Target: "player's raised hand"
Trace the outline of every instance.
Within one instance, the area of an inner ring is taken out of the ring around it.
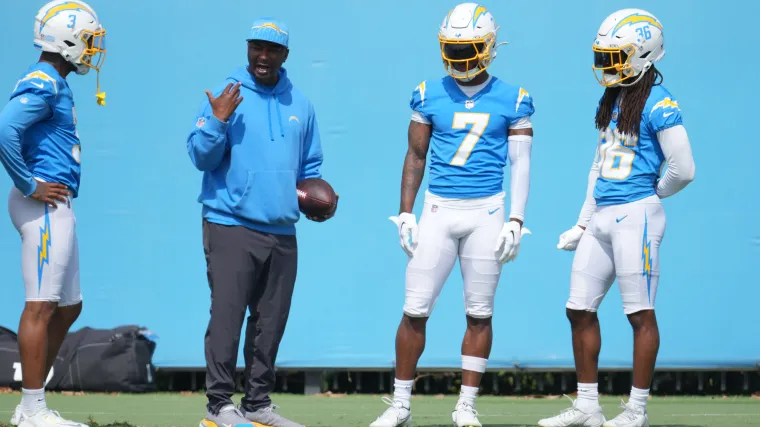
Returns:
[[[585,230],[578,225],[575,226],[561,234],[559,238],[559,242],[557,246],[558,249],[569,251],[574,251],[577,247],[580,240]]]
[[[498,237],[494,251],[499,252],[499,262],[503,264],[514,260],[518,256],[521,238],[524,234],[532,234],[529,230],[516,221],[511,220],[505,223]]]
[[[239,82],[234,85],[230,82],[216,99],[207,89],[205,92],[212,107],[213,115],[222,122],[226,122],[243,100],[243,96],[239,96],[241,83]]]
[[[412,256],[417,246],[418,240],[418,228],[415,214],[404,212],[396,216],[392,216],[388,218],[395,223],[398,229],[401,247],[406,252],[408,256]]]
[[[66,198],[69,195],[68,186],[58,183],[38,182],[35,190],[29,197],[50,205],[52,207],[57,207],[56,200],[64,203],[68,202]]]

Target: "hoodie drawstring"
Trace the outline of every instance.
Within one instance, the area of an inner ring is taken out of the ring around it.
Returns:
[[[281,137],[284,137],[284,131],[282,121],[282,119],[279,106],[279,99],[276,94],[274,94],[275,102],[278,118],[279,125],[281,134]]]
[[[284,138],[284,129],[282,124],[282,120],[279,105],[279,100],[276,94],[273,93],[269,98],[268,107],[268,120],[270,140],[274,141],[272,126],[271,103],[273,99],[275,101],[276,111],[278,118],[278,122],[280,130],[280,135]]]
[[[269,129],[270,141],[274,141],[272,130],[271,110],[271,103],[272,97],[270,97],[268,103],[268,121]]]

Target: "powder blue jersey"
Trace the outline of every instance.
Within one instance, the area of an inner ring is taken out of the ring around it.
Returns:
[[[640,132],[639,137],[621,136],[616,130],[619,109],[615,106],[609,127],[600,133],[598,160],[600,164],[600,172],[596,182],[594,193],[597,205],[610,205],[627,203],[642,199],[656,194],[656,184],[665,163],[665,159],[657,138],[657,133],[665,129],[682,124],[681,110],[675,99],[661,84],[653,87],[641,115]]]
[[[35,177],[47,182],[57,182],[68,186],[73,197],[77,197],[80,183],[80,143],[76,127],[76,119],[73,95],[65,79],[48,63],[41,62],[33,65],[19,79],[10,96],[10,100],[0,114],[0,159],[17,187],[27,196],[33,192],[36,186]]]
[[[510,126],[523,118],[530,117],[534,112],[533,100],[525,89],[511,85],[493,76],[483,88],[470,98],[464,93],[453,77],[446,76],[441,79],[422,82],[413,92],[409,106],[432,126],[429,160],[430,175],[428,184],[430,192],[443,197],[456,198],[470,198],[490,196],[502,192],[504,169],[508,155],[508,131]]]

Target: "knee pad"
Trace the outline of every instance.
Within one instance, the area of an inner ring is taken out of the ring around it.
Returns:
[[[432,296],[431,297],[417,296],[411,296],[407,294],[403,309],[404,313],[410,317],[421,318],[430,317],[434,303]]]
[[[462,256],[461,263],[463,278],[465,312],[469,317],[478,318],[487,318],[492,317],[494,305],[495,296],[501,272],[501,264],[494,258],[474,258],[470,256]]]
[[[599,302],[589,302],[588,299],[575,297],[572,294],[568,299],[566,303],[566,308],[571,310],[580,311],[593,312],[597,312],[599,306],[603,297],[599,297]]]
[[[618,276],[618,286],[620,290],[624,314],[627,315],[640,311],[654,309],[655,301],[659,278],[659,274],[654,274],[648,278],[641,273],[636,273],[632,274]]]
[[[59,300],[58,305],[58,307],[68,307],[77,305],[82,303],[82,299],[80,296],[79,298],[67,299],[63,299]]]
[[[465,292],[465,312],[467,316],[480,319],[492,318],[494,305],[494,295],[489,296],[474,294]]]
[[[447,276],[437,274],[431,269],[426,269],[414,268],[410,266],[407,271],[405,295],[404,312],[411,317],[429,317],[440,293],[444,281]]]
[[[566,308],[573,310],[595,312],[597,311],[607,292],[612,282],[603,280],[582,271],[574,270],[571,273],[569,296],[566,304]]]

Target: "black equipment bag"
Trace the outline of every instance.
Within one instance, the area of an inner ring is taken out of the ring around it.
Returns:
[[[156,370],[152,360],[156,345],[150,330],[133,325],[128,325],[109,329],[95,329],[87,327],[69,333],[64,340],[46,384],[46,390],[71,391],[125,392],[150,392],[156,390],[155,377]],[[16,334],[5,328],[0,327],[0,387],[20,388],[21,384],[20,360]]]
[[[10,387],[16,383],[20,386],[21,376],[21,371],[20,358],[16,333],[4,327],[0,327],[0,387]]]

